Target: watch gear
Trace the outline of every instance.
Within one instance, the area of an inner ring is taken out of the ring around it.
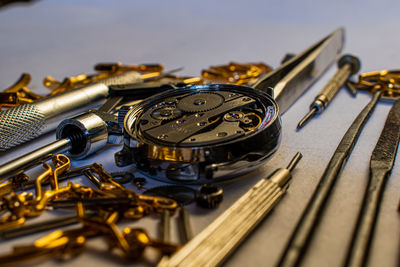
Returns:
[[[123,150],[115,155],[117,165],[121,167],[133,163],[137,170],[150,177],[165,182],[184,184],[209,184],[231,179],[249,172],[264,164],[275,152],[279,146],[281,133],[281,125],[278,107],[271,95],[248,87],[223,84],[208,84],[169,90],[146,99],[131,109],[127,114],[124,121],[124,129],[126,134]],[[171,99],[176,99],[178,103],[164,104]]]
[[[172,106],[168,106],[160,108],[154,110],[151,114],[151,117],[158,120],[170,120],[174,119],[178,117],[182,114],[182,111]]]
[[[220,106],[225,100],[223,96],[217,93],[201,92],[199,93],[195,93],[184,97],[178,102],[177,107],[183,111],[190,112],[203,112],[211,110],[216,108]]]

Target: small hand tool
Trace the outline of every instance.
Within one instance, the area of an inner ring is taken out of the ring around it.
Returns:
[[[389,113],[384,127],[370,159],[370,173],[367,187],[364,196],[363,202],[354,231],[350,247],[348,251],[346,261],[344,266],[355,267],[359,267],[366,266],[366,264],[373,235],[386,183],[391,173],[394,163],[399,143],[400,133],[400,100],[397,100],[393,105]]]
[[[138,72],[131,71],[83,87],[74,89],[66,92],[36,101],[34,103],[22,105],[8,110],[0,112],[0,145],[0,151],[3,151],[33,139],[40,135],[55,129],[57,125],[63,118],[72,116],[99,105],[99,101],[107,97],[109,93],[108,86],[114,84],[133,83],[142,82],[142,78]]]
[[[350,155],[363,128],[373,111],[380,97],[381,92],[376,92],[371,101],[367,104],[354,121],[343,137],[322,176],[317,187],[308,203],[306,208],[301,217],[280,260],[278,266],[283,267],[291,267],[298,266],[304,255],[313,233],[323,213],[325,205],[336,182]]]
[[[277,170],[267,178],[261,180],[246,193],[241,197],[229,208],[200,233],[191,240],[167,261],[163,261],[159,263],[158,267],[173,266],[182,266],[186,267],[193,266],[219,266],[227,257],[278,202],[286,191],[292,177],[291,172],[302,157],[298,152],[289,164],[287,168],[282,168]]]
[[[327,84],[316,97],[312,104],[310,106],[310,110],[308,114],[300,121],[297,127],[298,130],[302,128],[315,114],[321,114],[326,108],[338,92],[342,86],[346,83],[350,76],[358,72],[361,64],[358,58],[354,56],[350,55],[344,55],[339,59],[338,64],[339,69],[335,75],[331,79]],[[355,95],[356,91],[351,91],[352,94]]]
[[[344,38],[344,29],[340,28],[329,35],[327,37],[316,43],[301,53],[287,60],[279,67],[262,77],[251,86],[255,89],[265,91],[269,88],[273,88],[275,100],[278,104],[281,115],[313,84],[325,71],[334,61],[341,50],[343,46]]]
[[[339,29],[298,55],[287,61],[280,67],[268,73],[250,87],[225,84],[208,84],[172,89],[148,98],[131,108],[126,114],[124,122],[124,148],[115,154],[116,164],[120,167],[131,164],[154,179],[171,182],[182,182],[186,184],[209,184],[232,178],[250,172],[268,161],[277,150],[281,139],[281,122],[280,117],[310,86],[326,69],[334,60],[342,47],[344,32]]]
[[[69,156],[75,159],[80,159],[102,148],[108,143],[117,144],[119,139],[112,138],[116,126],[118,128],[118,118],[108,113],[113,107],[120,102],[127,93],[122,90],[112,90],[104,84],[96,84],[94,86],[102,86],[107,88],[107,94],[110,93],[110,98],[100,107],[98,111],[92,111],[84,113],[72,118],[62,120],[57,128],[56,135],[57,141],[37,149],[27,154],[10,161],[0,166],[0,180],[19,173],[24,167],[32,163],[45,157],[49,154],[68,152]],[[180,68],[156,75],[153,73],[143,75],[138,78],[141,83],[181,70]],[[1,132],[1,114],[0,116],[0,134]],[[122,139],[122,131],[118,132]],[[76,92],[76,88],[75,89],[67,92]],[[55,96],[65,95],[63,93]],[[136,94],[135,89],[132,94]]]

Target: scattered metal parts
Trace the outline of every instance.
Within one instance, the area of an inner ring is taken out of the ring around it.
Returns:
[[[120,62],[117,62],[113,63],[99,63],[94,66],[95,71],[105,72],[109,72],[113,73],[117,72],[136,71],[143,73],[156,72],[162,72],[163,70],[163,65],[161,64],[123,64]]]
[[[223,191],[222,187],[215,185],[203,185],[199,190],[196,199],[197,204],[202,207],[205,208],[211,209],[215,208],[222,202],[223,198]]]
[[[359,90],[368,91],[371,95],[378,91],[382,91],[382,100],[391,100],[399,98],[400,94],[400,71],[396,70],[380,70],[382,71],[377,71],[365,73],[360,74],[359,77],[358,82],[353,82],[349,84]]]
[[[117,250],[117,254],[122,258],[137,259],[141,257],[146,247],[153,247],[159,250],[164,254],[169,255],[177,251],[179,246],[173,244],[151,239],[146,231],[140,228],[125,228],[121,233],[115,224],[119,220],[118,212],[111,213],[105,216],[87,216],[82,205],[77,204],[77,214],[83,226],[79,228],[71,229],[63,231],[58,230],[37,240],[31,245],[27,245],[15,247],[11,253],[0,256],[0,265],[8,265],[31,260],[41,257],[48,257],[69,258],[82,253],[85,247],[86,239],[98,236],[102,236],[106,237],[112,251]]]
[[[380,205],[384,192],[386,183],[391,173],[398,148],[400,135],[400,100],[397,100],[393,105],[388,115],[384,127],[370,159],[370,174],[367,187],[364,196],[363,202],[354,231],[350,247],[348,251],[346,261],[344,266],[359,267],[366,266],[367,261],[379,210]]]
[[[305,126],[308,121],[317,114],[321,114],[327,107],[336,95],[340,89],[348,80],[350,76],[356,74],[359,70],[361,65],[360,61],[357,57],[350,55],[344,55],[339,59],[338,64],[339,69],[336,73],[329,81],[316,97],[312,104],[310,106],[310,110],[308,114],[300,121],[297,127],[298,130]],[[356,92],[354,90],[353,95],[354,96]]]
[[[23,104],[31,103],[36,100],[37,100],[43,97],[36,94],[31,91],[27,87],[31,80],[31,76],[27,73],[23,73],[19,79],[12,85],[1,93],[0,94],[0,108],[5,107],[9,108],[17,106]]]
[[[373,111],[380,97],[381,92],[377,92],[356,118],[343,137],[322,176],[317,187],[307,205],[305,210],[302,215],[287,245],[278,265],[287,267],[292,266],[298,266],[306,252],[307,247],[311,240],[312,235],[324,211],[325,205],[336,182],[350,155],[363,128]]]
[[[211,66],[207,69],[202,71],[201,75],[205,82],[206,83],[223,83],[234,84],[239,85],[248,84],[263,75],[270,72],[272,69],[271,67],[263,63],[250,63],[246,64],[234,62],[231,62],[226,65]]]
[[[261,180],[215,220],[185,245],[167,261],[160,262],[158,267],[173,266],[219,266],[234,250],[261,220],[277,203],[285,193],[292,176],[291,172],[302,157],[298,152],[289,164],[287,168],[277,170],[267,178]]]

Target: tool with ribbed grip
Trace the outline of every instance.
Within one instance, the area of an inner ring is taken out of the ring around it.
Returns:
[[[360,61],[357,57],[350,55],[344,55],[339,59],[338,64],[339,69],[333,77],[329,81],[321,91],[316,97],[313,102],[310,106],[310,110],[308,114],[298,123],[297,129],[301,129],[311,118],[317,114],[321,114],[326,108],[349,78],[352,75],[358,72],[361,65]],[[354,97],[357,92],[351,90],[352,88],[348,86],[349,89]]]
[[[223,261],[241,242],[275,205],[286,191],[289,182],[291,178],[291,172],[303,155],[297,153],[289,165],[286,169],[279,169],[266,179],[261,180],[239,199],[228,209],[200,233],[190,241],[180,250],[169,259],[165,259],[160,262],[158,267],[177,266],[187,267],[192,266],[219,266]]]
[[[94,108],[99,105],[99,101],[107,97],[109,93],[108,85],[142,82],[142,78],[138,72],[130,71],[120,75],[114,76],[92,84],[39,100],[33,103],[23,105],[4,111],[0,111],[0,151],[4,151],[35,138],[56,128],[60,121],[64,118],[73,116],[89,109]]]

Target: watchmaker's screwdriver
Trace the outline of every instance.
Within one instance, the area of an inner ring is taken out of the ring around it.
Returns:
[[[41,99],[32,103],[26,104],[7,110],[0,112],[0,151],[4,151],[33,139],[43,134],[55,129],[62,118],[74,116],[99,105],[99,101],[105,99],[109,94],[109,85],[132,83],[143,83],[140,73],[134,71],[130,71],[119,75],[115,76],[78,88],[67,91],[63,93]]]
[[[297,127],[298,130],[302,128],[315,114],[321,114],[332,100],[335,96],[339,90],[346,82],[350,76],[358,72],[361,64],[359,59],[357,57],[350,55],[344,55],[339,59],[338,64],[339,69],[336,73],[327,84],[320,92],[310,106],[310,110],[308,114],[300,121]],[[355,95],[356,91],[351,88],[349,88],[352,94]]]
[[[302,157],[301,153],[297,153],[286,168],[277,169],[274,173],[267,178],[261,180],[240,198],[230,207],[200,233],[192,239],[168,259],[159,262],[158,267],[182,266],[186,267],[197,266],[219,266],[227,257],[244,239],[265,216],[278,202],[285,192],[292,177],[291,172]]]
[[[33,163],[38,161],[50,154],[69,152],[69,156],[75,159],[80,159],[104,147],[109,141],[109,134],[113,123],[109,123],[109,119],[116,120],[116,117],[105,112],[123,97],[111,95],[108,100],[114,104],[110,105],[108,101],[99,108],[104,114],[98,114],[95,112],[87,112],[72,118],[68,118],[61,121],[57,128],[56,137],[57,135],[57,141],[51,143],[6,163],[0,166],[0,180],[4,179],[17,174],[23,170],[30,168]],[[138,82],[144,83],[150,80],[163,77],[166,75],[180,70],[181,68],[161,73],[151,73],[138,76]],[[108,87],[104,84],[97,83],[93,86],[102,86],[108,89]],[[107,118],[103,116],[109,115]],[[0,129],[1,134],[1,126]]]

